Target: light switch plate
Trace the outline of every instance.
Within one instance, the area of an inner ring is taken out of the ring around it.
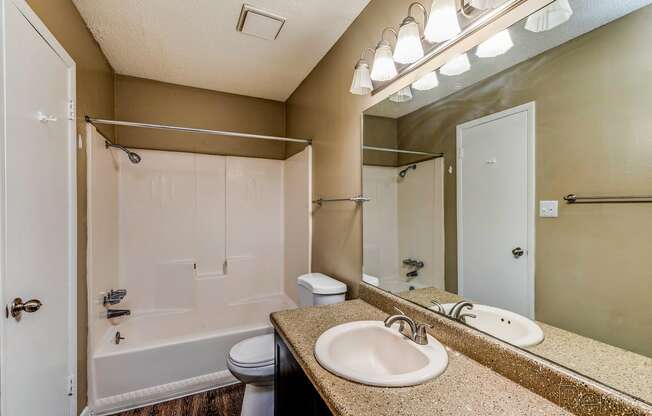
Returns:
[[[544,201],[540,201],[540,206],[539,213],[540,217],[558,217],[558,200],[552,200]]]

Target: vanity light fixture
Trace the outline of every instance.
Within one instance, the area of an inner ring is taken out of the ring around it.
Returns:
[[[396,103],[401,103],[406,102],[412,100],[413,97],[412,92],[410,86],[408,86],[403,88],[396,93],[390,96],[389,100]]]
[[[479,45],[476,50],[476,56],[483,58],[492,58],[507,53],[514,45],[508,29],[506,29],[494,35]]]
[[[529,16],[526,21],[525,25],[525,29],[537,33],[550,30],[564,23],[570,19],[573,13],[573,11],[568,1],[569,0],[556,0],[556,1]]]
[[[424,52],[422,43],[420,30],[417,22],[411,14],[413,7],[418,7],[422,9],[424,16],[424,26],[427,25],[428,17],[427,11],[421,3],[417,2],[412,2],[408,8],[408,14],[400,25],[397,38],[397,42],[393,57],[395,62],[402,64],[410,64],[419,60],[424,56]]]
[[[436,71],[433,71],[426,74],[412,84],[412,88],[420,91],[424,91],[432,89],[438,86],[439,82]]]
[[[468,71],[471,67],[468,57],[466,53],[456,56],[440,68],[440,72],[444,75],[449,76],[456,76]]]
[[[375,81],[389,81],[397,75],[397,70],[392,55],[392,50],[389,41],[385,40],[384,37],[385,33],[389,31],[397,37],[396,31],[390,27],[386,27],[381,34],[381,39],[377,45],[374,54],[374,60],[371,73],[371,79]]]
[[[457,12],[457,0],[434,0],[431,7],[430,16],[425,28],[424,33],[425,38],[430,42],[437,43],[444,42],[452,38],[461,32],[461,28],[459,22]]]
[[[368,51],[375,52],[371,49],[367,48],[362,54],[358,62],[355,67],[352,83],[350,88],[350,92],[355,95],[366,95],[370,93],[373,89],[372,81],[370,75],[370,71],[369,66],[367,62],[364,58],[364,54]]]

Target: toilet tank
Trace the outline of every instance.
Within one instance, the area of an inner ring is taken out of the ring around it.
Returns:
[[[332,304],[344,301],[347,288],[345,284],[328,276],[321,273],[308,273],[298,277],[297,281],[299,296],[299,307],[312,306],[316,306],[328,304]]]

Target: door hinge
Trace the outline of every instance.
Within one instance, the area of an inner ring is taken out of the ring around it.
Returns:
[[[67,395],[69,396],[73,396],[75,392],[75,375],[71,374],[68,376],[67,385]]]
[[[76,116],[75,108],[75,104],[74,100],[69,100],[68,105],[68,119],[71,120],[75,120]]]

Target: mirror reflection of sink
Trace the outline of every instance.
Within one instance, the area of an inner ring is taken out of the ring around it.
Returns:
[[[336,326],[322,333],[315,344],[315,357],[322,367],[339,376],[352,381],[373,386],[392,387],[411,386],[423,383],[438,376],[444,372],[448,363],[448,357],[443,345],[428,334],[428,345],[418,345],[398,332],[398,324],[386,329],[382,321],[357,321]]]
[[[490,306],[478,304],[474,304],[473,310],[464,309],[464,313],[470,313],[477,316],[477,318],[467,317],[465,321],[469,326],[473,327],[518,347],[530,347],[539,344],[544,340],[544,335],[542,329],[533,321],[521,315],[502,309]],[[447,314],[454,304],[442,304]],[[436,306],[429,309],[436,310]]]

